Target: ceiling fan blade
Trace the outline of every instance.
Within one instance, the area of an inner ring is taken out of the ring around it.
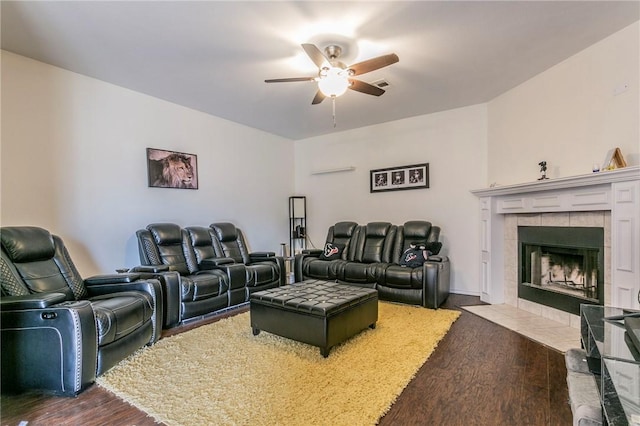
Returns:
[[[362,81],[354,79],[349,79],[350,84],[349,89],[357,91],[363,93],[376,96],[381,96],[386,91],[378,87]]]
[[[306,53],[318,68],[322,68],[323,64],[330,62],[318,48],[318,47],[313,44],[307,43],[301,45],[303,49],[304,49]]]
[[[312,102],[312,105],[315,105],[320,103],[325,99],[325,95],[319,90],[318,90]]]
[[[296,77],[294,78],[287,78],[273,79],[269,79],[265,80],[266,83],[270,83],[289,82],[310,81],[315,81],[315,77]]]
[[[396,54],[388,54],[374,58],[357,63],[348,67],[349,70],[353,71],[353,75],[359,75],[367,73],[387,66],[398,62],[400,60]]]

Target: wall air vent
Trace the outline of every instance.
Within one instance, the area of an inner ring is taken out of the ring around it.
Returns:
[[[372,82],[371,84],[380,88],[386,89],[386,88],[390,86],[390,83],[387,81],[383,79]]]

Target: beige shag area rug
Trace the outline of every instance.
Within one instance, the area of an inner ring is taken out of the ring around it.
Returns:
[[[160,421],[173,425],[373,425],[386,412],[461,313],[442,309],[437,310],[380,302],[377,329],[368,329],[342,344],[332,349],[328,358],[323,358],[317,348],[262,331],[257,337],[252,335],[249,312],[244,313],[161,340],[153,346],[142,349],[99,378],[97,383]]]

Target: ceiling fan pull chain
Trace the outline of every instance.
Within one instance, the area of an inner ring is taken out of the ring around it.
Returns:
[[[336,97],[334,94],[332,97],[333,119],[333,126],[335,129],[336,125],[336,113],[335,111]]]

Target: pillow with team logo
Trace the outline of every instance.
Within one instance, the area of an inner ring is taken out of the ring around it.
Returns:
[[[417,242],[412,242],[409,247],[404,251],[400,260],[400,265],[404,267],[416,268],[422,266],[429,256],[438,254],[442,247],[442,243],[438,242],[421,243]]]
[[[345,246],[344,244],[340,244],[327,242],[324,247],[322,254],[320,255],[320,259],[325,260],[331,260],[340,259]]]
[[[429,255],[424,244],[420,245],[415,243],[411,243],[409,247],[403,253],[400,259],[400,266],[405,267],[414,268],[422,266],[426,260]]]

